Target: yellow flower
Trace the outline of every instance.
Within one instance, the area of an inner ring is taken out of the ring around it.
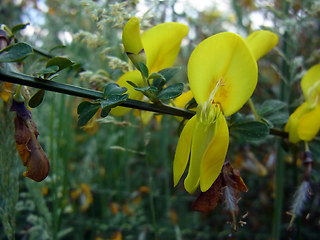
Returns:
[[[70,194],[72,199],[75,200],[79,198],[80,202],[80,210],[83,212],[87,210],[93,202],[93,197],[90,186],[89,185],[85,183],[81,183],[80,187],[75,190],[71,191],[71,193]]]
[[[164,23],[158,25],[141,34],[140,31],[140,24],[138,18],[132,17],[126,24],[123,30],[122,39],[126,53],[136,67],[139,62],[144,62],[148,68],[150,74],[172,66],[179,52],[182,39],[188,34],[188,27],[184,24],[172,22]],[[142,100],[143,94],[135,90],[127,81],[130,81],[143,88],[145,84],[140,72],[136,70],[125,73],[119,78],[117,82],[121,87],[126,87],[128,90],[129,98],[138,100]],[[114,115],[120,116],[125,114],[131,110],[129,108],[117,107],[110,112]]]
[[[7,102],[12,95],[13,91],[13,83],[5,82],[1,83],[0,84],[0,97],[3,101]]]
[[[301,87],[305,98],[305,102],[300,105],[290,116],[288,121],[285,127],[285,131],[289,133],[289,142],[296,143],[302,140],[308,142],[312,140],[316,135],[320,128],[320,63],[310,68],[304,76],[301,81]]]
[[[199,185],[202,193],[208,190],[220,174],[227,152],[229,141],[229,135],[228,128],[225,116],[230,116],[241,108],[251,96],[257,84],[257,65],[256,60],[269,51],[277,42],[277,37],[275,37],[276,41],[260,41],[260,48],[256,47],[260,38],[261,34],[274,35],[273,33],[264,31],[259,31],[255,37],[249,40],[245,40],[237,34],[225,32],[217,34],[205,40],[198,45],[193,52],[190,57],[188,65],[188,76],[191,90],[195,99],[198,104],[195,116],[190,119],[185,126],[181,134],[177,147],[173,165],[174,185],[178,183],[185,170],[190,156],[190,161],[188,173],[184,183],[185,188],[189,193],[193,193],[197,189]]]

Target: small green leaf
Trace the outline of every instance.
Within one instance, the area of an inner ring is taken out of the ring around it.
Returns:
[[[20,24],[14,26],[14,28],[13,26],[11,30],[13,34],[14,34],[19,31],[24,30],[22,29],[26,28],[27,25],[29,25],[29,23],[25,23],[27,24]]]
[[[59,66],[55,65],[51,65],[53,66],[50,66],[40,70],[40,71],[35,73],[33,74],[42,75],[51,74],[55,73],[59,70]]]
[[[151,79],[158,78],[164,79],[163,75],[162,75],[159,73],[154,73],[150,74],[151,75],[147,78]]]
[[[162,76],[161,78],[159,77],[155,78],[154,78],[152,82],[152,86],[156,87],[159,91],[161,91],[166,82],[164,78]]]
[[[32,96],[28,102],[29,107],[34,108],[35,108],[41,104],[43,100],[45,92],[43,89],[38,90],[33,96]]]
[[[140,69],[138,69],[144,76],[144,77],[148,78],[149,74],[149,72],[147,67],[143,62],[139,62],[138,64],[138,68]]]
[[[172,78],[181,68],[176,67],[174,68],[166,68],[159,71],[160,74],[165,78],[166,82],[167,82],[172,79]]]
[[[286,103],[278,100],[267,100],[257,109],[257,113],[262,117],[273,124],[284,124],[288,121],[289,115]]]
[[[266,124],[259,122],[255,121],[252,121],[248,122],[241,122],[237,124],[235,124],[230,127],[230,132],[237,137],[243,138],[244,139],[248,141],[254,141],[261,140],[268,136],[269,132],[269,128]]]
[[[103,118],[107,117],[110,112],[111,109],[109,108],[103,108],[101,112],[100,116]]]
[[[138,91],[142,92],[145,96],[154,98],[154,97],[158,95],[158,91],[159,92],[157,88],[153,86],[145,86],[147,87],[138,88],[140,87],[134,88],[137,92]]]
[[[135,88],[139,88],[138,87],[134,82],[130,81],[126,81],[126,82]]]
[[[127,88],[123,87],[121,87],[117,84],[115,83],[111,83],[107,85],[104,91],[104,97],[109,98],[111,96],[116,95],[120,95],[124,94],[127,90]]]
[[[64,45],[58,45],[56,46],[55,46],[49,50],[50,53],[57,49],[62,48],[66,48],[66,46]]]
[[[193,97],[187,104],[186,102],[185,108],[188,109],[196,108],[198,104],[197,103],[195,99]]]
[[[55,65],[59,67],[59,71],[61,71],[61,70],[70,66],[74,64],[75,63],[70,60],[70,59],[63,57],[54,57],[50,59],[49,59],[46,64],[46,67],[49,67]]]
[[[107,99],[101,100],[101,104],[100,102],[102,109],[103,109],[107,108],[110,109],[117,106],[123,102],[127,100],[129,95],[127,94],[123,94],[125,95],[113,95],[108,97]]]
[[[168,87],[161,91],[158,95],[158,99],[162,100],[166,100],[174,98],[180,96],[184,88],[184,84],[182,83],[177,83]]]
[[[260,107],[257,109],[257,113],[262,116],[266,117],[269,115],[271,115],[278,111],[282,110],[287,107],[287,105],[286,103],[279,100],[266,100],[266,101],[262,103]]]
[[[274,124],[279,125],[287,123],[289,116],[288,112],[277,112],[267,117],[267,120],[273,123]]]
[[[78,121],[78,126],[83,126],[93,117],[100,107],[100,104],[91,103],[91,102],[86,101],[81,103],[80,103],[77,109],[77,113],[79,114]]]
[[[33,53],[33,48],[29,45],[25,43],[21,42],[14,44],[9,46],[5,48],[0,51],[0,62],[15,62],[23,60],[25,58]]]

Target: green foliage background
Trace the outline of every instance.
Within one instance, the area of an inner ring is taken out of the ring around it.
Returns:
[[[122,232],[122,239],[301,239],[318,239],[320,228],[319,200],[319,140],[310,143],[315,162],[312,174],[312,194],[305,207],[302,216],[296,219],[293,229],[287,230],[290,218],[286,211],[290,210],[294,191],[302,179],[304,169],[300,162],[303,145],[292,146],[278,137],[270,136],[260,141],[253,141],[237,136],[236,131],[231,131],[232,137],[227,157],[234,166],[238,166],[249,191],[242,195],[239,203],[240,211],[238,218],[242,223],[237,232],[232,232],[231,217],[224,209],[223,204],[207,215],[191,211],[191,205],[196,197],[187,194],[181,185],[173,189],[172,174],[172,163],[178,136],[179,123],[172,116],[164,116],[160,124],[154,120],[146,126],[132,113],[120,118],[109,117],[98,121],[98,125],[87,130],[78,127],[76,109],[81,99],[55,93],[47,92],[43,103],[31,112],[40,132],[39,140],[50,159],[51,169],[49,177],[41,183],[35,183],[22,177],[23,167],[14,149],[12,113],[8,113],[8,105],[1,102],[0,168],[1,172],[0,214],[2,222],[0,226],[0,239],[116,239],[114,233]],[[308,68],[320,61],[320,2],[308,0],[267,1],[231,0],[229,10],[221,13],[215,5],[199,13],[186,3],[184,13],[174,11],[178,0],[149,1],[141,21],[143,30],[167,20],[188,23],[191,32],[184,43],[176,64],[183,68],[173,81],[187,83],[186,67],[191,51],[205,38],[222,31],[236,31],[245,37],[255,29],[249,14],[257,12],[273,23],[273,27],[258,26],[262,29],[269,29],[279,35],[279,43],[276,49],[259,61],[259,82],[252,99],[259,114],[276,127],[283,128],[288,116],[303,100],[299,81]],[[124,24],[130,17],[140,13],[137,8],[139,1],[68,1],[56,0],[46,1],[46,8],[41,7],[44,1],[26,0],[22,1],[2,1],[0,8],[0,22],[10,27],[28,20],[35,32],[31,35],[21,32],[20,39],[46,51],[62,44],[66,47],[53,49],[51,54],[66,56],[77,63],[76,71],[65,70],[55,81],[102,90],[106,83],[116,80],[124,72],[131,68],[121,46],[121,31]],[[27,58],[23,67],[24,73],[31,74],[43,66],[44,60],[35,55]],[[90,186],[94,202],[83,212],[80,207],[87,201],[83,191],[77,199],[72,194],[81,188],[81,183]],[[254,119],[246,105],[240,113],[229,119],[230,124],[235,119]],[[245,157],[238,157],[246,153],[254,154],[259,163],[251,162]],[[64,42],[70,33],[73,37],[73,42]],[[246,162],[249,167],[244,168],[238,161]]]

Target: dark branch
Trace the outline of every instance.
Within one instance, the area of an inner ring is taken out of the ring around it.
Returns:
[[[95,100],[104,98],[103,92],[66,84],[56,82],[18,73],[12,72],[8,72],[0,69],[0,80],[14,83],[32,87],[46,90],[65,94]],[[179,108],[167,105],[161,104],[153,104],[135,100],[133,99],[128,99],[120,106],[131,108],[148,111],[154,112],[162,114],[166,114],[183,117],[189,119],[195,114],[194,112]]]

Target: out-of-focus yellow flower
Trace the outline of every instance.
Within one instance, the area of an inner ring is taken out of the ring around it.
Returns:
[[[10,97],[12,96],[13,92],[13,83],[5,82],[1,83],[0,84],[0,97],[3,101],[7,102]]]
[[[111,236],[110,240],[122,240],[122,233],[120,231],[116,231],[118,232],[113,233],[112,238]]]
[[[128,203],[124,203],[126,204],[123,204],[122,209],[123,213],[127,216],[132,216],[134,213],[133,209],[132,209]]]
[[[72,199],[75,200],[79,199],[80,203],[80,210],[82,211],[86,211],[90,206],[93,202],[93,197],[91,191],[91,189],[89,185],[85,183],[82,183],[78,189],[71,191],[71,193],[70,194]]]
[[[289,141],[293,143],[297,143],[300,141],[304,141],[309,142],[316,136],[319,131],[320,127],[320,63],[310,68],[304,76],[301,81],[301,87],[304,95],[305,101],[291,114],[287,123],[285,127],[285,131],[289,133]]]
[[[140,31],[140,24],[138,18],[132,17],[126,24],[123,30],[122,39],[126,53],[137,68],[138,63],[141,62],[145,63],[148,68],[150,74],[172,66],[179,52],[182,39],[188,34],[188,27],[184,24],[172,22],[164,23],[158,25],[141,34]],[[126,73],[119,78],[117,82],[121,87],[126,87],[128,90],[129,98],[138,100],[142,100],[143,94],[135,90],[127,81],[131,81],[140,87],[144,87],[145,83],[140,72],[137,70]],[[117,107],[111,110],[112,115],[120,116],[129,112],[131,108]]]
[[[277,41],[265,41],[261,37],[266,31],[258,31],[246,40],[236,34],[224,32],[210,37],[199,44],[191,54],[188,65],[188,76],[191,90],[195,99],[198,104],[195,116],[190,119],[185,126],[181,134],[177,147],[173,165],[174,181],[174,185],[177,185],[185,170],[190,156],[190,161],[188,173],[184,183],[185,188],[189,193],[193,193],[197,189],[199,185],[202,193],[208,190],[220,174],[227,152],[229,141],[229,135],[227,123],[224,116],[230,116],[241,108],[251,96],[257,84],[257,65],[256,60],[269,51],[275,45]],[[267,35],[275,35],[268,31]],[[257,47],[260,40],[260,48]]]
[[[120,207],[118,203],[112,202],[111,204],[110,202],[110,207],[111,211],[113,214],[117,214],[119,211]]]

